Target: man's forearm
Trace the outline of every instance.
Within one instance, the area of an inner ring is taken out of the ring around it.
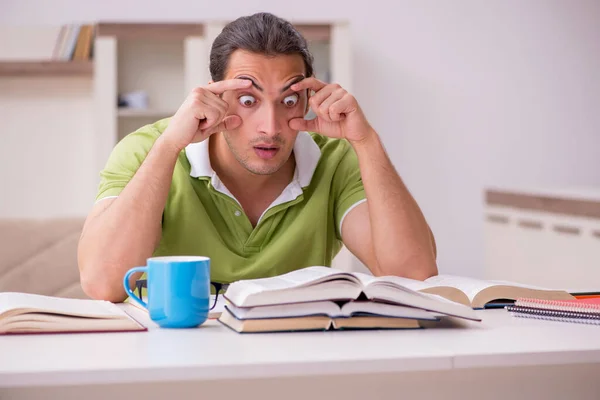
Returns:
[[[373,131],[362,142],[351,142],[358,156],[362,179],[366,194],[369,213],[374,251],[377,261],[378,273],[382,275],[398,275],[418,279],[422,279],[437,274],[435,247],[429,227],[419,207],[397,173],[386,152],[377,133]]]
[[[161,235],[161,220],[172,179],[172,175],[179,151],[159,138],[152,148],[134,176],[116,199],[107,208],[88,218],[81,237],[79,247],[79,265],[81,273],[82,287],[93,297],[116,301],[120,301],[126,297],[122,285],[123,276],[129,268],[140,265],[145,265],[146,259],[151,256],[159,242]]]

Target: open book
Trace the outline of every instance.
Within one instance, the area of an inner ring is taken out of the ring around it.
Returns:
[[[120,331],[144,331],[148,329],[130,317],[127,313],[111,302],[96,300],[77,299],[63,298],[25,293],[9,292],[2,292],[0,296],[0,334],[33,333],[97,332]]]
[[[474,309],[484,308],[496,301],[513,301],[521,297],[555,300],[566,300],[575,298],[566,291],[542,288],[510,282],[498,281],[487,281],[450,275],[438,275],[422,281],[393,276],[375,277],[361,273],[350,273],[327,267],[314,266],[306,268],[275,277],[241,281],[230,284],[225,296],[230,303],[239,307],[247,307],[327,300],[346,301],[355,300],[362,296],[370,300],[406,305],[446,314],[470,318],[474,315],[465,310],[461,305]],[[442,301],[440,297],[450,301]]]
[[[435,321],[440,320],[436,315],[425,310],[397,305],[364,301],[353,301],[342,304],[331,301],[318,301],[312,302],[241,308],[229,303],[225,305],[225,309],[219,320],[227,326],[238,332],[260,332],[308,330],[349,329],[404,329],[421,327],[420,321],[428,320]]]
[[[418,320],[405,318],[392,318],[372,316],[357,316],[350,318],[332,318],[324,315],[320,315],[301,317],[279,318],[259,319],[239,319],[229,312],[225,310],[219,319],[219,321],[233,330],[240,333],[274,332],[289,331],[303,331],[324,330],[333,329],[337,330],[350,329],[414,329],[422,327]]]
[[[445,274],[441,274],[421,281],[398,277],[387,277],[382,279],[389,279],[408,288],[424,293],[436,294],[450,300],[461,303],[476,309],[503,307],[512,303],[519,298],[525,297],[552,300],[564,300],[575,299],[568,291],[539,287],[513,282],[494,280],[484,280]]]
[[[300,317],[313,317],[317,314],[330,322],[333,317],[335,323],[342,323],[341,318],[352,319],[356,317],[363,319],[372,317],[394,319],[400,318],[417,320],[434,318],[441,314],[479,321],[480,319],[471,307],[433,294],[420,292],[409,288],[402,282],[396,281],[394,277],[375,277],[360,273],[350,273],[327,267],[316,266],[297,270],[277,277],[238,281],[231,284],[224,295],[228,303],[225,307],[227,312],[221,317],[221,321],[234,319],[248,321],[253,315],[262,320],[281,318]],[[335,302],[328,308],[322,304],[315,305],[315,302]],[[430,312],[425,314],[412,310],[413,314],[408,313],[409,308]],[[263,309],[266,305],[272,307]]]

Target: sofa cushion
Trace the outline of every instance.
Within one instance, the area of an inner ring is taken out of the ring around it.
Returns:
[[[87,298],[80,286],[79,272],[77,264],[77,245],[85,218],[73,218],[28,219],[24,218],[0,219],[0,292],[7,291],[13,291],[74,298]]]

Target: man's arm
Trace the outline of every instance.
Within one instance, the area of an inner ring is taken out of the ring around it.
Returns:
[[[127,176],[128,181],[117,198],[103,200],[96,204],[86,220],[79,243],[78,252],[78,259],[82,288],[90,297],[117,302],[123,301],[126,297],[122,282],[125,272],[135,266],[145,265],[147,260],[153,253],[160,241],[162,230],[162,216],[171,184],[173,173],[179,153],[190,143],[205,140],[213,133],[229,129],[234,129],[241,124],[241,118],[235,114],[226,116],[228,104],[219,97],[224,91],[246,88],[252,83],[247,80],[235,79],[212,83],[206,87],[194,89],[172,118],[167,128],[156,141],[132,176]],[[133,274],[129,285],[133,285],[140,274]]]
[[[125,272],[132,267],[146,264],[146,259],[152,255],[161,238],[161,219],[171,183],[172,176],[179,150],[159,138],[134,176],[117,198],[103,200],[95,204],[84,225],[78,248],[78,259],[82,288],[90,297],[116,302],[123,301],[126,297],[122,282]],[[141,274],[133,274],[132,284]]]
[[[395,275],[418,279],[424,279],[437,274],[435,241],[428,225],[418,205],[403,183],[388,157],[378,135],[373,131],[363,142],[352,143],[358,158],[363,185],[366,193],[367,201],[352,209],[344,219],[342,227],[342,239],[350,251],[358,258],[376,275]]]
[[[368,203],[357,205],[343,220],[342,239],[349,249],[377,275],[396,275],[421,279],[437,274],[435,246],[430,230],[419,208],[396,172],[385,151],[379,137],[369,124],[355,98],[338,84],[328,84],[311,77],[292,85],[291,89],[297,91],[308,89],[315,91],[308,102],[318,117],[308,120],[297,118],[290,120],[289,125],[292,129],[314,131],[333,138],[342,138],[351,143],[357,155],[363,184]]]

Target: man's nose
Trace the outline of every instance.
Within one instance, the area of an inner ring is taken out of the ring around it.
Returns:
[[[282,126],[280,122],[274,105],[265,105],[263,111],[262,109],[261,122],[259,128],[260,133],[271,136],[274,136],[280,134],[282,130]]]

